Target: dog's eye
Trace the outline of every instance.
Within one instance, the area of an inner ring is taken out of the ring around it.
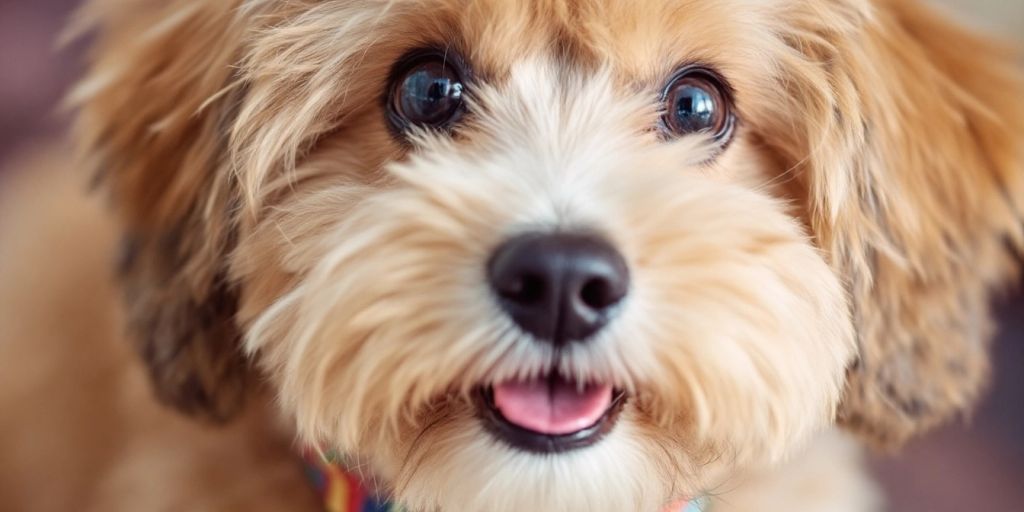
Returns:
[[[398,129],[403,130],[411,125],[423,127],[447,128],[460,117],[464,109],[464,84],[456,68],[441,55],[424,55],[403,66],[394,80],[390,90],[389,109],[392,122]]]
[[[665,104],[663,122],[665,128],[670,134],[678,136],[699,133],[707,133],[720,142],[725,142],[731,134],[734,121],[728,88],[714,72],[703,68],[688,68],[677,73],[664,90],[663,99]]]

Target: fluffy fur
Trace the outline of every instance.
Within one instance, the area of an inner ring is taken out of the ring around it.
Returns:
[[[247,399],[259,412],[271,396],[286,424],[250,411],[234,428],[276,439],[271,431],[353,454],[382,488],[416,511],[653,511],[676,498],[719,491],[747,478],[769,482],[718,506],[738,510],[771,494],[788,510],[821,509],[787,485],[787,474],[827,479],[813,470],[769,469],[837,422],[870,443],[888,447],[968,409],[986,382],[990,293],[1015,275],[1014,254],[1022,247],[1024,88],[1011,54],[957,28],[914,1],[882,0],[605,0],[181,1],[97,0],[85,6],[75,27],[96,37],[88,73],[72,94],[79,175],[96,175],[109,195],[123,245],[119,268],[129,330],[159,399],[189,413],[224,423],[237,417]],[[635,287],[616,321],[593,342],[556,353],[517,330],[490,298],[483,273],[490,251],[517,232],[579,228],[603,234],[625,255]],[[592,448],[555,456],[534,456],[499,445],[478,424],[468,394],[475,386],[542,372],[553,362],[563,373],[616,384],[633,395],[613,433]],[[468,119],[452,136],[417,131],[408,143],[396,140],[385,124],[380,101],[391,66],[405,51],[434,44],[460,53],[476,75]],[[692,61],[715,67],[733,86],[740,123],[735,141],[719,154],[700,136],[666,142],[657,132],[658,94],[673,70]],[[877,505],[853,455],[839,457],[829,501],[838,510],[870,510]],[[814,468],[817,457],[790,466]]]

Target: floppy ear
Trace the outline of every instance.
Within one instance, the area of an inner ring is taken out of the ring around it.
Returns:
[[[802,177],[813,233],[838,273],[846,279],[859,343],[859,359],[849,368],[847,390],[839,411],[839,422],[878,445],[890,446],[970,408],[986,384],[989,367],[987,344],[992,332],[989,303],[991,291],[1013,282],[1016,275],[1015,254],[1023,247],[1022,216],[1024,205],[1024,88],[1016,56],[948,22],[916,0],[846,0],[839,11],[825,12],[818,6],[796,15],[800,25],[788,42],[800,55],[790,86],[808,132],[781,143],[795,149],[793,164],[805,157]]]
[[[150,372],[156,393],[162,400],[192,414],[223,421],[236,412],[242,401],[246,366],[238,345],[239,332],[234,322],[236,292],[226,280],[225,262],[233,244],[233,193],[229,169],[223,158],[232,94],[217,95],[229,84],[242,33],[236,2],[187,0],[160,2],[94,1],[80,13],[79,27],[95,37],[89,70],[68,100],[78,111],[74,133],[82,149],[85,162],[111,196],[124,230],[124,255],[121,266],[130,332]]]

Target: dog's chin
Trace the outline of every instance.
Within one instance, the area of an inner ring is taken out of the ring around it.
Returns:
[[[394,484],[394,495],[411,510],[453,510],[503,512],[526,510],[585,510],[594,512],[653,511],[688,492],[702,487],[703,475],[685,462],[686,450],[663,451],[660,447],[673,442],[651,426],[633,405],[638,401],[628,393],[600,383],[582,387],[578,392],[567,389],[577,384],[544,377],[533,381],[485,384],[472,391],[471,401],[450,397],[431,411],[423,424],[403,434],[391,449],[374,450],[368,453]],[[685,474],[688,480],[679,488],[678,475]]]
[[[474,404],[477,416],[485,429],[491,436],[515,449],[527,452],[545,454],[566,452],[591,446],[599,442],[614,429],[627,398],[626,393],[607,383],[595,382],[580,382],[554,373],[526,380],[507,381],[488,386],[478,387],[474,393]]]

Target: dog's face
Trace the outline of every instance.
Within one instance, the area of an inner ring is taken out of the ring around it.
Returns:
[[[416,510],[648,510],[713,487],[740,467],[774,461],[834,419],[841,400],[846,423],[883,440],[902,438],[968,404],[984,374],[985,289],[1007,269],[1002,236],[1020,234],[1012,210],[1018,196],[996,190],[1019,156],[1010,141],[1021,120],[992,115],[972,91],[943,80],[968,62],[912,35],[918,22],[965,37],[917,8],[859,1],[613,1],[400,0],[388,2],[183,2],[157,8],[93,6],[107,25],[91,81],[82,84],[80,134],[113,180],[131,242],[125,265],[132,315],[161,395],[185,408],[227,416],[241,393],[239,351],[264,375],[304,441],[366,459],[400,499]],[[1000,62],[971,57],[978,87],[989,86],[1010,111],[1012,77]],[[916,76],[931,72],[938,92],[916,85]],[[979,259],[993,263],[990,271],[962,273]],[[929,157],[929,144],[955,145]]]
[[[270,171],[250,188],[257,201],[272,203],[240,240],[233,272],[241,287],[245,348],[267,370],[305,440],[365,455],[415,510],[633,510],[656,510],[675,495],[697,491],[705,475],[722,465],[777,456],[832,419],[854,347],[845,291],[772,182],[780,171],[748,125],[778,114],[786,99],[755,50],[763,45],[763,21],[738,19],[721,9],[596,4],[563,14],[551,6],[495,0],[467,7],[456,3],[336,6],[321,13],[316,23],[329,27],[364,18],[367,41],[345,39],[353,62],[334,71],[342,81],[339,131],[324,135],[290,173]],[[516,485],[549,492],[510,493]]]

